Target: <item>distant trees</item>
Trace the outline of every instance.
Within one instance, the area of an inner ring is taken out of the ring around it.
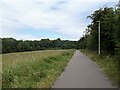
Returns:
[[[115,6],[115,8],[109,7],[99,8],[101,9],[94,11],[90,16],[86,17],[89,18],[93,21],[92,22],[91,24],[87,26],[86,33],[81,39],[76,42],[77,41],[62,40],[59,38],[55,40],[43,39],[42,39],[39,41],[30,41],[16,40],[12,38],[2,38],[2,47],[3,45],[2,49],[3,53],[15,52],[26,51],[40,50],[51,49],[72,49],[74,48],[81,49],[79,48],[83,49],[87,48],[93,50],[97,50],[98,48],[98,25],[97,21],[100,21],[101,25],[100,27],[101,29],[101,35],[100,33],[101,39],[101,50],[110,54],[120,54],[120,1],[119,0],[118,5]],[[1,41],[1,37],[0,39]]]
[[[7,39],[3,38],[2,41],[2,50],[4,50],[4,53],[9,52],[13,52],[17,51],[17,43],[15,39],[11,38]],[[4,48],[3,46],[4,44]],[[11,47],[10,48],[10,46],[11,46]]]
[[[81,38],[78,42],[80,46],[78,47],[81,48],[87,48],[93,50],[97,50],[98,48],[98,25],[97,21],[100,21],[101,25],[100,27],[101,29],[101,50],[106,52],[110,54],[113,54],[117,52],[120,51],[120,1],[117,6],[115,8],[109,7],[100,8],[99,10],[93,11],[95,12],[86,18],[90,18],[92,21],[92,22],[89,26],[88,24],[88,29],[86,29],[87,31],[85,36]],[[116,50],[117,48],[117,51]]]
[[[87,41],[85,39],[87,38],[84,36],[79,40],[78,41],[78,46],[77,44],[78,48],[83,49],[85,49],[87,46]]]
[[[43,39],[42,39],[39,41],[36,40],[32,41],[27,40],[25,41],[21,40],[17,40],[13,38],[1,38],[2,42],[2,53],[18,52],[28,51],[39,50],[54,49],[75,49],[76,47],[76,41],[62,40],[59,38],[55,40]]]

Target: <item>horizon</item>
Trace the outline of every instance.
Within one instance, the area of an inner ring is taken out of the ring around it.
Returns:
[[[22,40],[24,39],[16,39],[12,37],[0,37],[0,39],[5,39],[3,38],[8,39],[6,38],[10,39],[10,38],[14,39],[18,41],[20,40],[27,41],[41,41],[43,39],[48,39],[52,41],[53,40],[61,39],[59,40],[63,41],[68,41],[66,40],[71,41],[77,41],[79,40],[74,40],[62,39],[58,37],[58,38],[53,39],[47,38],[43,38],[34,40],[30,39]]]
[[[53,0],[47,1],[49,0],[29,0],[25,2],[24,0],[19,0],[15,1],[9,0],[11,1],[6,0],[2,0],[1,3],[0,7],[2,8],[2,14],[0,14],[0,19],[2,22],[0,23],[1,27],[1,29],[0,31],[3,33],[0,33],[1,38],[6,38],[11,37],[17,40],[38,40],[45,39],[49,38],[50,40],[54,40],[58,38],[62,39],[60,40],[65,40],[78,41],[84,34],[84,32],[87,27],[91,22],[91,20],[86,18],[90,15],[96,10],[97,10],[102,7],[106,6],[110,7],[114,7],[117,3],[117,1],[115,0],[102,0],[101,2],[97,0],[90,0],[89,2],[85,1],[77,0],[61,0],[63,1],[57,0],[58,1]]]

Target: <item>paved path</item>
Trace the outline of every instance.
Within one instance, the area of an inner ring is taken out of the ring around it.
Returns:
[[[87,57],[79,51],[77,49],[73,57],[69,63],[68,64],[68,65],[65,70],[56,81],[52,87],[53,88],[114,88],[110,82],[105,76],[104,74],[100,69],[98,65],[93,62]]]

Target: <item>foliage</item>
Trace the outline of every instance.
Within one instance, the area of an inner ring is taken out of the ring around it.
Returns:
[[[59,38],[55,40],[43,39],[39,40],[41,41],[33,40],[35,41],[31,41],[25,40],[27,41],[12,39],[14,38],[2,38],[2,53],[18,52],[31,51],[37,50],[41,50],[56,49],[75,49],[76,47],[76,41],[62,40]]]
[[[91,51],[85,51],[88,55],[92,56],[91,58],[97,62],[99,64],[100,64],[110,78],[113,80],[115,79],[116,83],[117,81],[119,82],[118,84],[120,85],[120,69],[118,65],[119,63],[120,65],[120,0],[117,5],[114,7],[107,7],[101,8],[95,11],[89,16],[86,18],[90,18],[92,20],[91,24],[87,27],[85,36],[84,36],[78,41],[79,49],[87,49]],[[95,52],[98,51],[98,22],[96,21],[100,21],[100,39],[101,55],[97,55],[97,53],[91,53],[95,51]],[[82,47],[85,46],[84,48]],[[118,74],[118,79],[117,77]]]
[[[85,30],[87,30],[85,36],[80,39],[79,42],[79,46],[80,44],[79,48],[82,48],[84,46],[89,49],[92,50],[97,50],[98,48],[98,22],[96,21],[100,21],[100,37],[101,43],[100,41],[101,46],[99,47],[101,47],[101,51],[107,52],[108,54],[112,54],[112,55],[116,53],[116,47],[117,45],[117,49],[119,49],[118,46],[120,42],[120,6],[119,8],[120,1],[117,6],[115,8],[111,7],[107,7],[107,6],[103,8],[98,9],[100,10],[93,11],[95,12],[86,18],[90,18],[92,21],[92,22],[89,26],[88,24],[88,29]],[[118,52],[119,51],[120,51],[120,50],[119,50],[117,50],[117,54]]]
[[[45,50],[43,51],[24,52],[18,53],[3,54],[3,70],[2,87],[5,88],[50,88],[53,83],[56,79],[61,73],[64,69],[64,67],[70,59],[72,56],[74,52],[74,50]]]
[[[118,73],[118,61],[117,59],[116,61],[117,57],[116,55],[112,56],[105,56],[107,55],[99,56],[95,51],[91,51],[86,49],[82,50],[84,49],[80,50],[84,53],[95,62],[100,65],[100,66],[102,69],[106,74],[109,78],[109,79],[113,81],[113,84],[117,85],[120,78],[119,74]]]
[[[84,40],[88,37],[85,36],[83,37],[79,40],[78,41],[78,46],[77,44],[78,48],[85,49],[87,44],[86,40]]]

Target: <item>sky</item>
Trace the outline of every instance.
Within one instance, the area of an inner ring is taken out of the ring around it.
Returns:
[[[92,14],[93,12],[101,7],[107,6],[111,6],[114,7],[116,3],[117,5],[118,0],[0,0],[0,37],[10,37],[14,38],[18,40],[37,40],[44,39],[48,38],[52,40],[55,39],[60,38],[63,40],[79,40],[84,34],[84,32],[88,24],[89,25],[91,22],[91,20],[86,18],[88,16]]]

